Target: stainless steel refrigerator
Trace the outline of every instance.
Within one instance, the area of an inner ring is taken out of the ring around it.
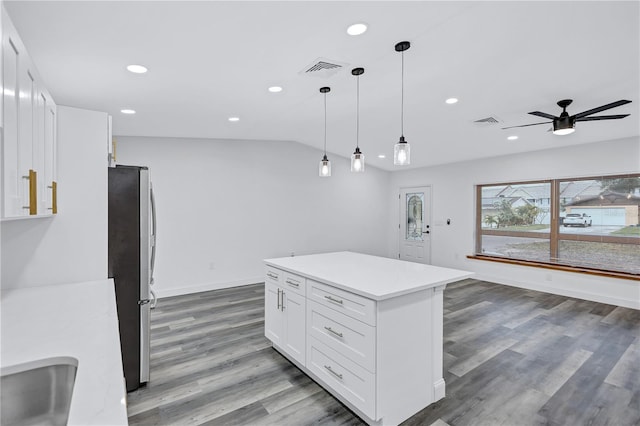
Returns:
[[[155,261],[155,203],[148,168],[135,166],[118,166],[108,168],[108,276],[114,279],[118,316],[123,365],[127,391],[132,391],[149,381],[150,341],[150,309],[155,306],[155,296],[151,288]]]

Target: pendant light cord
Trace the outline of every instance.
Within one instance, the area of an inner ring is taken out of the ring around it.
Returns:
[[[403,138],[404,110],[404,51],[402,51],[401,54],[401,108],[401,135]]]
[[[357,77],[357,121],[356,136],[357,148],[359,148],[359,74]]]
[[[327,114],[326,97],[326,93],[324,93],[324,155],[326,158],[326,148],[327,130]]]

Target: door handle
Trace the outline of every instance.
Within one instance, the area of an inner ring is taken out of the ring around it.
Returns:
[[[428,230],[422,232],[425,234],[429,234],[431,232]]]

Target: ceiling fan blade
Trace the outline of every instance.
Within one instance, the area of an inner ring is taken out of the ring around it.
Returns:
[[[608,104],[589,110],[576,114],[573,117],[577,119],[609,109],[617,107],[626,104],[631,103],[631,101],[627,100],[621,100]]]
[[[514,128],[525,127],[539,125],[544,124],[548,124],[552,122],[540,122],[538,123],[529,124],[523,125],[513,126],[502,128],[502,130]]]
[[[529,112],[529,114],[553,120],[559,118],[550,114],[538,111],[533,111],[535,112]]]
[[[603,120],[620,119],[629,116],[629,114],[625,114],[623,115],[617,115],[597,116],[587,117],[577,118],[576,121],[590,121]]]

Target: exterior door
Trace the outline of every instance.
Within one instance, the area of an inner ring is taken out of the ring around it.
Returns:
[[[400,201],[399,246],[399,259],[409,261],[427,264],[430,264],[431,218],[431,189],[428,185],[423,187],[401,188],[399,197]]]

